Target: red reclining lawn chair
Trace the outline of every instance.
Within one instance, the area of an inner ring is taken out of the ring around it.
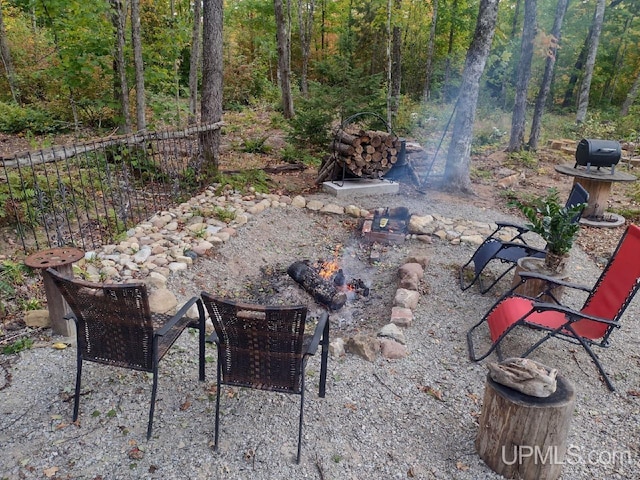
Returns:
[[[592,289],[536,274],[521,272],[523,282],[533,278],[546,280],[549,289],[558,285],[590,292],[581,310],[577,311],[560,304],[539,302],[538,300],[516,294],[511,290],[498,301],[481,320],[468,331],[467,338],[470,360],[475,361],[482,360],[496,349],[500,358],[499,344],[516,326],[525,326],[547,332],[542,338],[524,352],[521,356],[526,357],[538,347],[552,337],[582,345],[591,357],[602,375],[609,389],[613,391],[614,387],[590,346],[609,347],[609,338],[614,328],[620,328],[620,318],[640,286],[640,227],[631,224],[625,232],[608,264]],[[473,334],[476,328],[485,323],[489,328],[492,344],[487,353],[477,356],[473,344]]]

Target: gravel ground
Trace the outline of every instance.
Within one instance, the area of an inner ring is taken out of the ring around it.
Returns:
[[[119,479],[142,478],[313,479],[420,478],[475,480],[499,478],[477,456],[474,447],[487,367],[468,362],[465,333],[497,299],[494,295],[481,296],[474,287],[461,294],[455,267],[468,259],[474,249],[435,240],[430,244],[414,241],[385,249],[377,266],[366,263],[368,250],[355,239],[353,221],[294,209],[269,209],[245,226],[211,258],[200,258],[190,270],[171,278],[169,287],[183,299],[205,290],[216,293],[252,297],[271,292],[274,299],[307,302],[312,310],[318,309],[300,289],[277,279],[281,269],[296,260],[326,258],[340,245],[341,261],[372,283],[372,297],[331,316],[333,339],[357,331],[374,332],[389,319],[397,268],[409,254],[427,255],[431,258],[413,325],[406,330],[409,355],[406,359],[366,361],[353,355],[330,359],[326,398],[317,398],[319,355],[309,360],[301,465],[295,463],[299,397],[258,391],[225,389],[222,402],[220,451],[212,451],[215,399],[215,360],[207,364],[207,382],[197,381],[196,335],[185,333],[160,365],[158,396],[152,440],[145,440],[151,381],[147,374],[85,363],[79,422],[71,425],[73,384],[75,376],[75,347],[57,351],[49,347],[58,337],[4,361],[6,388],[0,390],[0,478]],[[582,349],[558,341],[550,342],[531,357],[557,369],[576,386],[577,400],[568,439],[571,453],[564,467],[563,479],[638,478],[640,401],[638,303],[635,299],[623,317],[624,327],[612,335],[613,346],[600,356],[618,389],[611,394],[599,379],[595,367]],[[489,221],[514,218],[473,205],[473,201],[444,201],[442,197],[404,192],[400,195],[339,199],[340,204],[355,203],[365,208],[404,205],[417,214],[437,213],[453,218]],[[571,280],[591,285],[600,270],[580,248],[574,248],[570,264]],[[531,332],[515,334],[503,351],[517,353]],[[208,357],[215,358],[215,348],[208,346]]]

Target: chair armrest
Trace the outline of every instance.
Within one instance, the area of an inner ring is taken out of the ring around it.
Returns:
[[[534,302],[532,307],[536,312],[551,311],[555,311],[560,312],[570,317],[579,317],[579,319],[586,319],[609,325],[618,328],[622,325],[618,321],[605,319],[605,318],[593,316],[570,308],[563,305],[545,302]]]
[[[544,256],[546,255],[546,250],[544,249],[531,246],[528,244],[519,242],[509,241],[507,242],[502,242],[501,250],[502,249],[513,247],[522,248],[527,252],[527,256],[533,256],[537,254]]]
[[[169,332],[181,318],[185,316],[189,309],[198,301],[199,301],[199,297],[193,297],[188,300],[172,318],[160,329],[153,333],[158,336],[163,336]]]
[[[328,321],[328,312],[323,312],[316,326],[312,339],[305,352],[302,353],[305,355],[314,355],[320,342],[322,336]]]
[[[538,273],[534,272],[519,272],[518,274],[524,282],[531,279],[538,279],[543,281],[549,284],[566,287],[587,292],[591,292],[591,288],[583,285],[564,281],[558,278],[553,277]]]

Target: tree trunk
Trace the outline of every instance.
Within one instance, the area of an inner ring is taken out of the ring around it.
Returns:
[[[423,101],[430,100],[432,70],[434,46],[435,46],[435,39],[438,15],[438,6],[439,0],[433,0],[432,2],[433,10],[428,43],[427,48],[427,56],[425,68],[425,82],[423,92]]]
[[[2,61],[14,102],[20,105],[20,96],[11,54],[7,40],[5,27],[3,19],[2,6],[0,3],[0,58]]]
[[[135,75],[136,85],[136,108],[137,130],[142,131],[146,130],[146,122],[145,111],[146,107],[145,96],[144,67],[142,54],[141,33],[140,19],[139,0],[131,0],[131,13],[132,31],[131,31],[134,56]]]
[[[542,83],[536,100],[530,136],[528,144],[528,150],[537,151],[540,135],[542,118],[549,93],[553,76],[558,46],[560,42],[563,21],[568,5],[568,0],[558,0],[555,16],[554,23],[551,34],[552,38],[547,54]]]
[[[400,20],[399,15],[392,15],[393,26],[392,31],[391,60],[391,89],[390,93],[391,121],[389,124],[390,128],[395,122],[399,108],[401,88],[402,62],[401,46],[402,40],[400,27],[398,23]],[[394,11],[400,13],[402,4],[400,0],[395,0]]]
[[[287,271],[290,277],[299,284],[318,302],[326,306],[332,310],[338,310],[346,303],[347,297],[345,293],[338,290],[333,283],[323,278],[305,261],[296,261],[288,267]]]
[[[281,91],[283,111],[283,116],[287,119],[291,119],[294,115],[294,111],[290,76],[291,72],[290,65],[290,33],[289,24],[285,15],[283,4],[283,0],[274,0],[274,5],[276,24],[276,34],[278,61],[278,79]]]
[[[189,89],[190,93],[189,104],[189,112],[188,123],[191,125],[197,123],[197,110],[198,88],[198,69],[200,62],[200,44],[201,22],[201,1],[194,1],[193,25],[189,75]]]
[[[448,47],[445,65],[445,75],[443,89],[443,97],[445,101],[449,101],[452,97],[451,93],[452,89],[450,84],[451,68],[451,59],[453,54],[453,50],[455,27],[453,19],[457,18],[458,12],[458,0],[453,0],[451,22],[449,32]]]
[[[495,30],[499,0],[481,0],[474,36],[467,53],[460,92],[457,103],[457,109],[452,136],[447,156],[444,177],[444,184],[449,190],[465,192],[470,191],[470,152],[478,95],[480,78],[484,70]]]
[[[573,106],[575,87],[582,72],[584,63],[587,55],[588,47],[591,42],[591,38],[593,33],[593,21],[590,26],[589,30],[575,64],[566,89],[563,100],[562,107],[567,108]]]
[[[203,0],[203,60],[202,83],[201,115],[203,123],[219,122],[222,117],[223,61],[223,0]],[[220,129],[200,135],[200,140],[204,161],[204,167],[207,173],[212,173],[218,170],[218,155],[220,143]]]
[[[315,0],[298,0],[298,16],[302,63],[300,84],[301,82],[301,90],[304,97],[308,97],[308,68],[310,53],[310,48],[313,31],[313,27],[315,3]]]
[[[581,85],[576,116],[576,123],[583,123],[586,117],[589,100],[590,87],[594,69],[599,43],[599,39],[604,18],[605,6],[605,0],[597,0],[596,8],[593,21],[593,32],[585,65],[585,70]]]
[[[127,134],[131,133],[131,122],[128,84],[126,76],[126,68],[124,52],[125,48],[125,34],[126,14],[122,0],[110,0],[112,6],[114,10],[111,17],[115,30],[116,35],[115,40],[114,65],[115,74],[114,77],[114,92],[116,99],[120,105],[122,118],[120,128],[123,133]]]
[[[640,88],[640,71],[639,71],[629,92],[626,97],[621,109],[620,116],[623,117],[628,115],[630,107],[632,106],[636,99]]]
[[[511,133],[507,151],[514,152],[522,150],[524,143],[524,137],[526,117],[526,110],[528,89],[531,73],[531,67],[533,55],[533,43],[535,39],[537,28],[537,17],[536,13],[537,5],[537,0],[525,0],[525,11],[523,25],[523,31],[521,43],[521,49],[516,88],[516,93],[512,118]]]

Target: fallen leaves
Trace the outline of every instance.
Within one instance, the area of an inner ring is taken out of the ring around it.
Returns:
[[[422,385],[418,387],[422,392],[426,393],[436,399],[440,401],[444,401],[442,391],[436,389],[430,386],[422,386]]]
[[[48,478],[50,478],[54,477],[59,470],[59,467],[54,466],[54,467],[47,468],[43,470],[43,474]]]

